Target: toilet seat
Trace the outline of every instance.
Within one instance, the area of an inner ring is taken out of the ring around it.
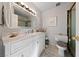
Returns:
[[[57,41],[57,47],[61,49],[66,50],[67,48],[67,43],[61,41]]]
[[[56,46],[60,49],[65,50],[68,48],[66,47],[62,47],[57,44]]]
[[[57,43],[59,46],[64,48],[67,47],[67,43],[66,43],[62,41],[57,41]]]

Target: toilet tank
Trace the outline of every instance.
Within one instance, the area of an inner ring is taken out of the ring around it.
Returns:
[[[56,35],[55,38],[56,41],[62,41],[67,43],[68,39],[67,35]]]

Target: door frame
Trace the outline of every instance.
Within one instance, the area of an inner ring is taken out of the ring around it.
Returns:
[[[71,27],[69,27],[70,25],[69,24],[71,24],[71,22],[72,20],[71,20],[71,12],[73,8],[76,5],[76,2],[75,1],[69,10],[67,10],[67,36],[68,36],[68,43],[67,43],[67,48],[68,48],[69,53],[74,57],[75,57],[75,55],[74,56],[71,50],[69,45],[69,42],[70,40],[69,39],[72,37],[70,35],[71,35]],[[70,33],[69,33],[70,32]],[[76,45],[76,44],[75,45]],[[76,50],[76,49],[75,49]],[[75,52],[76,52],[76,51]]]

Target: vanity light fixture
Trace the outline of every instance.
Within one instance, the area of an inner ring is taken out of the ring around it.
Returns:
[[[30,8],[30,10],[33,10],[31,12],[35,15],[36,15],[36,11],[34,11],[34,10]]]
[[[30,8],[22,2],[14,2],[23,8],[27,10],[34,15],[36,15],[36,12],[35,12]]]

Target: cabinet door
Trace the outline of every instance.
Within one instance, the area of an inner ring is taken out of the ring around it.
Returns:
[[[39,57],[45,47],[45,36],[43,35],[39,35],[37,38],[37,54]]]
[[[34,41],[30,42],[28,46],[25,46],[25,49],[23,51],[24,57],[34,57],[36,55],[35,50],[36,46]]]
[[[41,54],[43,50],[45,47],[45,39],[42,37],[39,38],[42,40],[39,40],[39,53]]]
[[[9,56],[10,57],[23,57],[23,54],[19,51]]]
[[[10,57],[25,57],[24,51],[25,53],[25,48],[22,49],[10,55]],[[27,53],[27,52],[26,51],[26,53]]]

